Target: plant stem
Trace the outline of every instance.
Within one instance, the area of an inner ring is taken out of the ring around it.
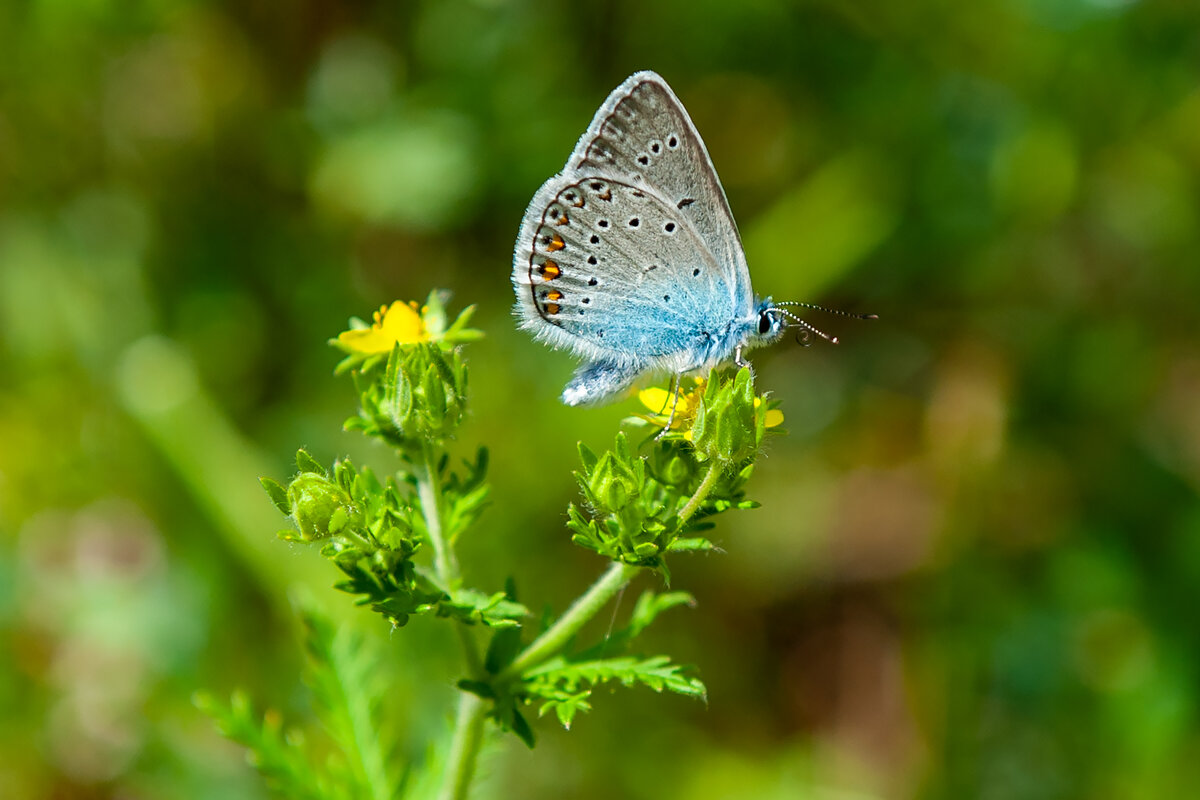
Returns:
[[[435,454],[432,445],[427,442],[422,446],[420,459],[414,462],[417,491],[427,532],[434,551],[434,569],[439,583],[445,591],[451,592],[460,579],[459,568],[453,550],[445,539],[441,521],[441,486],[437,475]],[[471,677],[479,677],[482,673],[482,663],[475,640],[465,625],[458,623],[455,627]]]
[[[710,464],[708,470],[697,490],[680,511],[679,515],[681,522],[686,522],[699,508],[713,488],[722,471],[722,465],[714,459]]]
[[[454,734],[447,760],[444,780],[438,796],[439,800],[465,800],[473,778],[482,742],[487,706],[479,696],[469,692],[461,692]]]
[[[643,568],[615,561],[600,579],[596,581],[584,595],[580,596],[561,618],[518,655],[498,677],[497,682],[518,678],[524,672],[556,654],[578,631],[585,624]]]
[[[440,519],[441,507],[441,489],[436,472],[435,457],[431,443],[425,442],[422,447],[420,460],[416,464],[417,490],[429,538],[434,550],[434,567],[438,580],[446,591],[451,591],[459,578],[458,566],[454,555],[444,538]]]
[[[438,800],[465,800],[474,774],[482,741],[487,708],[481,698],[469,692],[461,692],[454,733]],[[432,445],[427,442],[422,445],[421,458],[414,464],[418,495],[429,539],[434,551],[434,569],[438,580],[444,590],[451,593],[460,579],[459,568],[454,553],[445,538],[441,520],[441,487]],[[483,667],[476,642],[467,627],[461,623],[454,626],[463,651],[468,673],[473,679],[482,676]]]

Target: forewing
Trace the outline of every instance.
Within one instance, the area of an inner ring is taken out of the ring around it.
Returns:
[[[746,314],[754,301],[741,240],[724,192],[708,152],[685,108],[664,80],[654,72],[646,71],[633,74],[607,98],[573,152],[567,170],[625,178],[633,185],[644,184],[675,205],[681,215],[687,217],[719,264],[730,273],[729,284],[738,291],[735,300]]]

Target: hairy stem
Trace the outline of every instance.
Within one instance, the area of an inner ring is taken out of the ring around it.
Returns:
[[[483,736],[487,708],[478,696],[463,691],[460,698],[454,733],[438,800],[465,800],[475,771]],[[444,590],[452,592],[460,580],[459,568],[453,551],[445,538],[441,518],[441,486],[432,445],[426,441],[422,447],[419,460],[414,462],[418,496],[428,536],[434,551],[434,569],[438,580]],[[455,624],[455,629],[463,651],[468,673],[473,677],[481,676],[483,668],[476,641],[464,624]]]
[[[445,539],[441,518],[441,487],[436,465],[436,457],[432,445],[427,442],[422,445],[420,457],[414,464],[418,496],[428,536],[434,551],[434,567],[436,576],[441,587],[448,592],[452,592],[460,578],[459,568],[453,550]],[[475,639],[465,625],[459,624],[455,628],[466,660],[469,674],[474,678],[482,674],[482,664]]]
[[[415,463],[418,495],[430,541],[434,551],[434,567],[439,582],[444,590],[451,591],[459,578],[458,566],[454,555],[444,538],[441,523],[441,488],[437,473],[435,457],[432,446],[427,442],[422,447],[420,460]]]
[[[483,738],[484,725],[488,706],[479,696],[469,692],[463,692],[460,697],[454,735],[448,756],[444,780],[438,796],[439,800],[465,800],[474,775]]]
[[[604,574],[545,632],[520,653],[498,678],[500,682],[518,677],[528,670],[556,654],[578,631],[588,621],[614,596],[632,580],[643,568],[615,561]]]
[[[721,474],[722,465],[714,459],[710,464],[709,468],[697,490],[680,511],[679,516],[682,522],[686,522],[699,508],[712,490]]]

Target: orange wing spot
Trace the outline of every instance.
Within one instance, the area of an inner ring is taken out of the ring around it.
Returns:
[[[546,281],[557,279],[561,274],[561,270],[555,262],[551,260],[547,260],[537,269]]]
[[[573,206],[577,208],[583,208],[585,204],[584,198],[581,194],[577,201],[573,203]]]
[[[546,312],[552,315],[557,315],[560,311],[560,306],[554,303],[550,303],[545,306]]]
[[[562,249],[565,247],[565,243],[561,236],[554,234],[550,243],[545,248],[550,252],[554,252]]]
[[[556,301],[561,300],[564,296],[562,292],[556,291],[550,291],[544,298],[551,301]]]
[[[598,195],[601,200],[607,201],[611,201],[612,197],[611,190],[605,188],[605,191]]]
[[[568,224],[569,220],[565,212],[561,216],[554,220],[556,225],[563,225]]]

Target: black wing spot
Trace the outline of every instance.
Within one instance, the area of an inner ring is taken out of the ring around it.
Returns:
[[[604,185],[600,182],[593,182],[590,184],[590,188],[595,191],[600,191]]]
[[[590,304],[590,297],[584,297],[581,302],[584,304]]]
[[[650,146],[651,153],[658,154],[661,150],[661,145],[658,141],[653,141]]]
[[[677,203],[677,208],[682,209],[690,205],[696,201],[692,198],[684,198]]]
[[[699,276],[701,270],[698,268],[694,268],[692,272],[693,277]]]
[[[590,265],[597,265],[598,262],[596,256],[592,255],[588,257],[587,262]]]
[[[600,219],[597,223],[599,227],[603,228],[607,228],[609,225],[609,221],[606,219]]]
[[[677,147],[679,143],[678,139],[673,133],[669,138],[667,143],[669,147],[673,149]]]
[[[663,296],[663,300],[665,301],[669,301],[670,299],[670,295],[668,294],[664,294]]]
[[[590,286],[594,286],[598,285],[598,280],[594,277],[593,277],[589,279],[588,284]]]
[[[635,217],[630,219],[628,223],[629,227],[634,228],[638,227],[640,223],[639,219]]]
[[[601,241],[597,235],[593,234],[590,238],[589,242],[593,244],[597,244]]]
[[[667,222],[664,226],[664,231],[667,233],[672,233],[675,231],[676,227],[675,223],[671,222]]]
[[[649,165],[649,156],[643,154],[638,156],[636,160],[643,165]]]

